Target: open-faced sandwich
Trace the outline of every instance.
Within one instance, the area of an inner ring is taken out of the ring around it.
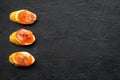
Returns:
[[[33,33],[32,32],[32,31],[25,29],[21,28],[23,29],[20,29],[12,33],[11,34],[9,37],[9,41],[13,43],[14,44],[24,46],[33,44],[35,41],[35,37]]]
[[[26,66],[27,67],[31,65],[35,62],[35,59],[29,52],[23,51],[19,52],[15,52],[10,55],[8,60],[9,60],[10,63],[15,66],[25,67]]]
[[[21,10],[14,11],[10,13],[9,18],[11,21],[21,24],[33,24],[37,19],[37,18],[36,14],[30,11],[25,9],[21,9]]]

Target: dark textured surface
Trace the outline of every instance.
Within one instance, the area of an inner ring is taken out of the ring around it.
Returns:
[[[1,0],[0,5],[0,80],[120,80],[120,0]],[[26,47],[22,47],[11,44],[8,40],[9,35],[14,31],[21,28],[25,28],[33,31],[36,37],[36,43],[30,46]],[[30,10],[36,13],[38,17],[38,19],[36,23],[32,25],[25,26],[14,23],[10,21],[8,17],[10,12],[16,10],[24,8]],[[11,53],[17,51],[26,51],[31,52],[36,59],[35,64],[28,68],[18,68],[11,65],[8,61],[8,57]]]

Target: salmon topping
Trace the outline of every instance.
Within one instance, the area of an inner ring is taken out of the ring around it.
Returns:
[[[16,38],[19,40],[22,45],[24,45],[26,43],[32,43],[34,40],[33,33],[30,31],[25,29],[21,29],[19,30],[18,30],[16,34]]]
[[[16,64],[20,66],[28,66],[32,64],[32,58],[29,54],[29,57],[27,54],[27,56],[19,52],[17,52],[14,57]]]
[[[20,10],[22,11],[18,12],[17,17],[19,23],[26,24],[33,23],[36,19],[36,18],[35,14],[29,11],[25,10]]]

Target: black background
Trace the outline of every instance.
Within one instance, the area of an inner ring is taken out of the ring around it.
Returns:
[[[0,3],[0,80],[120,80],[120,0],[1,0]],[[17,46],[9,42],[9,35],[14,31],[21,28],[28,29],[32,31],[36,37],[36,41],[33,45],[25,47]],[[16,51],[28,51],[36,58],[36,62],[31,66],[27,68],[23,68],[15,67],[8,62],[8,58],[11,53]],[[37,22],[32,25],[22,25],[14,23],[9,20],[9,13],[15,10],[19,10],[20,9],[27,9],[34,12],[38,17]]]

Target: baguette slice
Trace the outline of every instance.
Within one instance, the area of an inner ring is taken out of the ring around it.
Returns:
[[[16,52],[12,53],[9,57],[9,61],[12,65],[16,66],[25,67],[26,66],[27,67],[31,65],[35,62],[35,59],[29,52],[23,51],[19,52]]]
[[[21,10],[14,11],[10,13],[9,17],[11,21],[21,24],[33,24],[37,19],[37,18],[36,14],[30,11],[25,9],[21,9]]]
[[[34,34],[33,35],[32,31],[25,29],[21,28],[23,29],[20,29],[12,33],[9,37],[9,41],[13,43],[14,44],[24,46],[33,44],[35,41],[36,40]]]

